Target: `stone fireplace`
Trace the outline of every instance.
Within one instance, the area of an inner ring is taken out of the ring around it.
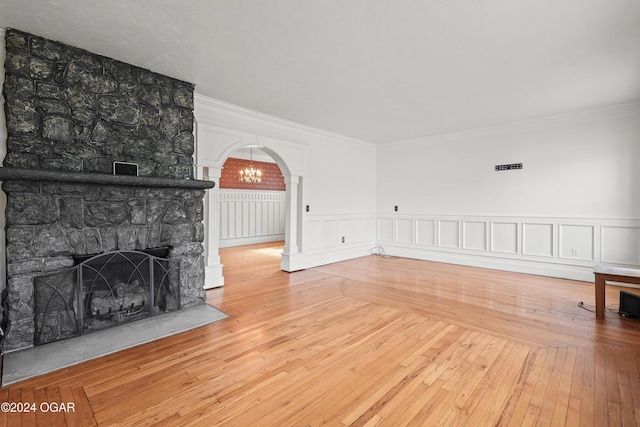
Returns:
[[[193,85],[57,42],[9,28],[6,32],[6,52],[4,94],[7,129],[7,154],[0,175],[7,198],[6,228],[7,283],[3,301],[6,319],[3,349],[8,352],[75,336],[134,320],[204,303],[203,200],[205,189],[213,187],[213,182],[193,180]],[[114,165],[118,162],[137,165],[137,175],[114,175]]]

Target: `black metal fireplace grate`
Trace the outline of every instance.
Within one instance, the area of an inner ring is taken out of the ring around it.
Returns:
[[[179,274],[178,263],[166,257],[169,248],[162,248],[148,251],[116,251],[77,259],[77,265],[59,272],[34,278],[35,327],[34,344],[38,345],[73,337],[126,323],[162,313],[180,309]]]

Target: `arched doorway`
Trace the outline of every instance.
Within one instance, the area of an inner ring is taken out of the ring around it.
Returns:
[[[285,221],[286,187],[284,176],[278,165],[272,157],[260,150],[259,146],[242,147],[230,155],[225,161],[222,168],[219,188],[220,196],[220,218],[219,245],[221,249],[229,247],[236,247],[273,242],[284,242]]]
[[[220,225],[220,212],[219,181],[222,173],[222,166],[228,157],[240,148],[255,145],[243,143],[242,139],[234,141],[223,150],[218,151],[215,161],[209,161],[205,157],[198,160],[199,166],[198,170],[199,178],[216,182],[216,187],[206,192],[204,217],[205,227],[204,233],[205,237],[205,288],[219,287],[224,285],[223,267],[220,262],[218,237],[218,232]],[[301,269],[299,248],[302,240],[301,231],[301,204],[302,184],[300,176],[292,174],[291,161],[286,160],[286,155],[280,155],[277,147],[271,147],[268,139],[266,144],[256,144],[261,150],[272,158],[279,167],[286,182],[284,245],[280,265],[281,269],[289,272]],[[298,158],[297,163],[303,163]],[[299,164],[297,170],[302,170]],[[296,164],[296,159],[292,162]]]

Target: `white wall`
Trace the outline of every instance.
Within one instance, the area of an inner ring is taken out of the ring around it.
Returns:
[[[640,103],[576,113],[539,120],[419,140],[387,144],[379,149],[377,167],[377,188],[378,242],[390,253],[406,256],[588,280],[592,280],[592,267],[596,263],[640,264],[640,151]],[[523,169],[496,172],[494,165],[523,162]]]
[[[375,172],[376,151],[374,147],[364,145],[360,146],[355,144],[327,138],[317,139],[308,148],[308,160],[306,169],[305,184],[304,205],[310,205],[310,215],[347,214],[356,214],[371,213],[375,211],[375,191],[377,179]]]

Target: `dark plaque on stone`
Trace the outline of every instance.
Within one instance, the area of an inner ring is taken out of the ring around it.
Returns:
[[[114,174],[119,175],[123,175],[138,176],[138,164],[134,163],[124,162],[113,162],[113,168]]]

